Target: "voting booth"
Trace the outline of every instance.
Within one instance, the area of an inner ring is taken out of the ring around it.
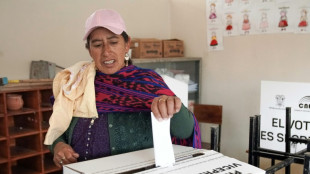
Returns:
[[[248,163],[259,167],[259,158],[262,157],[271,159],[271,166],[266,169],[266,174],[273,173],[285,167],[285,173],[290,174],[290,166],[292,163],[296,163],[304,165],[303,174],[310,174],[310,133],[308,129],[310,110],[309,108],[310,104],[310,98],[309,94],[310,88],[310,83],[304,83],[280,82],[272,81],[262,81],[261,86],[261,98],[260,115],[257,115],[250,118],[249,147],[249,154]],[[274,160],[279,160],[282,161],[276,164]]]

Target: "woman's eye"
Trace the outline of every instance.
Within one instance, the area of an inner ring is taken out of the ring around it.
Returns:
[[[114,41],[116,42],[110,42],[112,46],[113,45],[114,45],[118,43],[119,42]]]
[[[97,48],[103,46],[100,44],[96,44],[93,46]]]

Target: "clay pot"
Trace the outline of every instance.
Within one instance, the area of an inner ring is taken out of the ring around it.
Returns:
[[[7,97],[7,108],[10,110],[18,110],[22,108],[24,103],[22,97],[22,95],[16,94],[8,94]]]

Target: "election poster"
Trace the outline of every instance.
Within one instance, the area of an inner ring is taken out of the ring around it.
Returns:
[[[280,151],[285,152],[285,136],[286,114],[286,107],[291,107],[291,121],[290,125],[291,131],[291,137],[295,138],[306,139],[310,138],[310,83],[285,82],[267,81],[261,81],[261,90],[260,113],[261,117],[260,138],[260,147],[268,149]],[[291,143],[291,153],[295,153],[302,150],[306,148],[306,144],[296,143]]]

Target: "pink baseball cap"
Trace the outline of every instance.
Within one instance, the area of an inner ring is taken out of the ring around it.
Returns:
[[[126,28],[124,20],[122,18],[119,13],[113,10],[107,9],[100,9],[91,14],[86,21],[85,26],[85,34],[83,38],[83,40],[86,40],[90,33],[95,29],[99,27],[103,27],[107,29],[116,34],[121,34],[124,30],[126,33]]]

